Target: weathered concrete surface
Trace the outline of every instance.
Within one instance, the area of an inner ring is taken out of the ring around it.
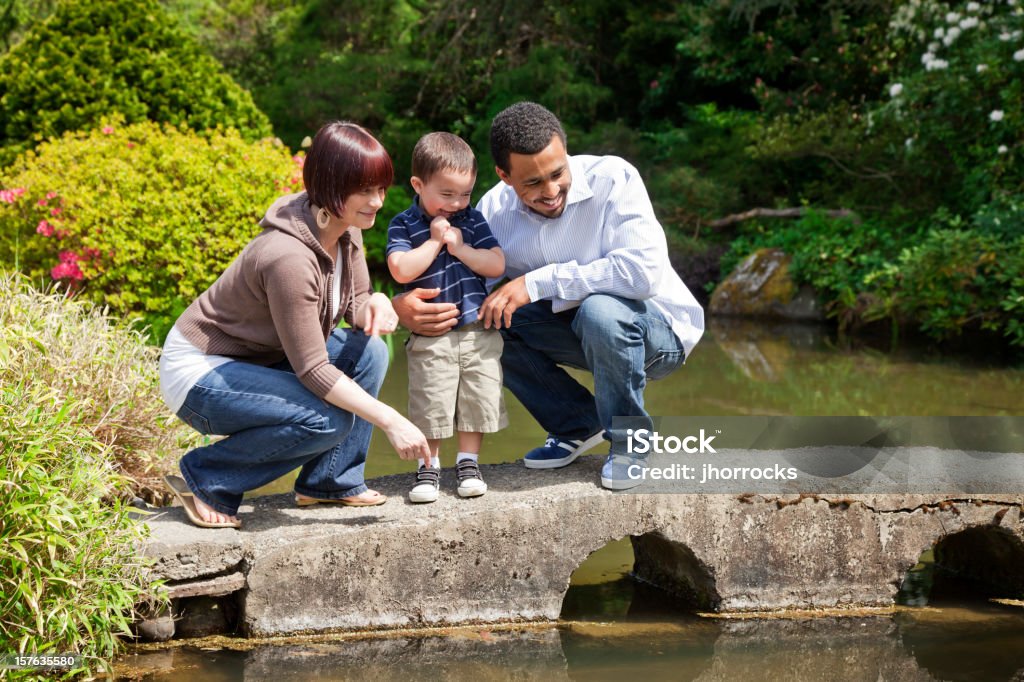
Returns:
[[[325,506],[297,509],[288,495],[253,499],[251,513],[243,508],[243,530],[200,530],[188,524],[181,509],[172,509],[149,520],[153,537],[145,552],[156,559],[154,573],[174,582],[244,572],[241,619],[248,634],[258,636],[296,632],[557,618],[572,572],[593,552],[613,540],[633,536],[637,575],[716,611],[890,605],[907,571],[939,540],[972,527],[1000,535],[999,546],[1011,551],[1019,575],[1024,554],[1019,495],[966,500],[934,496],[805,496],[667,495],[612,493],[598,487],[601,457],[590,456],[563,470],[533,471],[514,463],[483,468],[490,492],[477,500],[456,497],[451,469],[444,471],[442,498],[428,506],[405,502],[409,476],[391,476],[372,483],[392,498],[385,506],[367,508]]]

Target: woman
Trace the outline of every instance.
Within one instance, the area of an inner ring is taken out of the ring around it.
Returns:
[[[371,291],[360,231],[371,228],[393,177],[393,165],[383,146],[364,129],[352,123],[333,122],[319,129],[302,169],[306,191],[277,199],[260,223],[263,228],[217,281],[185,310],[168,336],[159,365],[164,400],[181,419],[203,434],[227,435],[224,439],[188,452],[179,463],[182,476],[165,477],[194,524],[204,527],[240,527],[237,510],[244,494],[301,466],[295,485],[297,505],[327,502],[359,507],[380,504],[387,498],[366,487],[362,473],[373,424],[381,428],[401,458],[414,460],[429,455],[426,440],[421,432],[395,410],[375,399],[387,368],[387,349],[377,335],[394,331],[398,320],[387,296]],[[352,328],[335,328],[342,317]]]

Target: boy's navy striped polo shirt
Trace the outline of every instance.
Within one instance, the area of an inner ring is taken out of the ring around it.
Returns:
[[[459,321],[456,328],[475,322],[478,316],[478,310],[487,295],[486,280],[450,254],[446,248],[442,248],[435,260],[419,277],[405,285],[406,292],[416,288],[439,288],[441,293],[430,302],[456,303],[460,312]],[[408,251],[420,246],[429,239],[431,219],[420,209],[418,195],[409,209],[395,216],[389,224],[387,254]],[[462,231],[464,243],[478,249],[488,249],[499,246],[482,214],[474,208],[468,207],[447,219],[449,223]]]

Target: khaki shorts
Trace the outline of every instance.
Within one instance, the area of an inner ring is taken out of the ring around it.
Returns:
[[[434,338],[412,334],[406,344],[409,382],[409,418],[429,439],[441,439],[453,436],[455,431],[493,433],[507,426],[508,420],[503,399],[501,357],[504,340],[496,329],[486,330],[471,324],[469,330],[457,329]]]

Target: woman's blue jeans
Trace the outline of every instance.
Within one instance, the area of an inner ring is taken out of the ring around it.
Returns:
[[[628,417],[631,428],[653,428],[653,422],[644,407],[644,390],[648,380],[663,378],[681,366],[686,358],[683,346],[665,319],[649,302],[594,293],[577,308],[553,314],[550,301],[537,301],[522,307],[513,314],[511,326],[502,330],[505,344],[502,359],[505,384],[549,434],[567,439],[584,439],[604,428],[613,453],[627,454],[625,428],[613,429],[612,417]],[[559,365],[587,370],[593,374],[595,390],[592,394]]]
[[[180,461],[181,473],[198,498],[220,513],[236,514],[244,493],[268,483],[301,466],[295,485],[296,492],[319,499],[336,499],[360,494],[368,489],[364,482],[364,466],[373,425],[321,399],[302,385],[287,361],[268,367],[235,360],[209,371],[191,390],[177,416],[201,433],[228,436],[209,445],[190,450]],[[353,329],[335,329],[327,340],[328,360],[370,394],[377,396],[388,366],[388,352],[384,342]]]

